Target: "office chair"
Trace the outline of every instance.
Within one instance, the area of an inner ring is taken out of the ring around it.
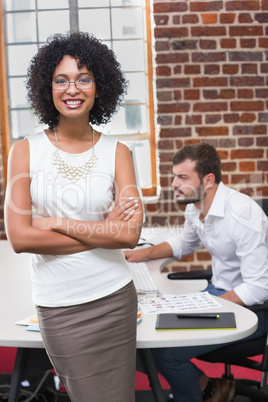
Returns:
[[[259,199],[255,200],[261,207],[266,215],[268,216],[268,198],[261,198],[263,199]]]
[[[225,346],[212,352],[207,353],[197,357],[198,360],[200,360],[212,363],[224,363],[225,367],[225,372],[222,376],[231,380],[235,380],[236,384],[236,395],[246,396],[251,398],[252,401],[261,402],[268,402],[268,387],[267,383],[268,365],[268,335],[256,339],[234,342],[233,344]],[[249,379],[234,379],[230,369],[232,365],[256,370],[262,373],[260,382]],[[261,305],[252,306],[247,308],[255,312],[268,311],[268,300]],[[257,356],[262,355],[261,361],[259,362],[251,359],[251,357]]]
[[[224,363],[225,367],[225,372],[222,377],[234,380],[231,370],[232,365],[253,369],[261,372],[262,374],[260,382],[248,379],[235,379],[236,385],[236,395],[246,396],[251,398],[252,401],[261,402],[268,402],[268,388],[267,384],[268,366],[268,335],[253,340],[236,342],[209,353],[199,356],[198,359],[204,361],[212,363]],[[169,274],[170,279],[205,279],[210,280],[212,275],[211,270],[198,271],[177,273]],[[268,311],[268,300],[261,305],[247,307],[254,312]],[[262,208],[266,215],[268,216],[268,198],[256,200],[256,201]],[[250,359],[250,358],[259,355],[263,355],[260,362]]]
[[[174,280],[178,279],[179,280],[200,279],[205,279],[209,282],[211,280],[212,276],[212,269],[203,269],[201,270],[194,271],[180,272],[175,272],[168,274],[168,278]],[[267,217],[268,215],[268,198],[263,198],[261,199],[255,200],[261,207],[266,215]]]

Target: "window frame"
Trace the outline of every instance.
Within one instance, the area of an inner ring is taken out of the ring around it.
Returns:
[[[7,181],[7,169],[8,155],[10,147],[10,131],[9,120],[8,101],[7,78],[5,59],[4,29],[3,17],[2,8],[2,0],[0,0],[0,83],[1,81],[0,90],[0,96],[3,101],[0,104],[0,125],[1,143],[1,147],[3,167],[3,173],[5,184]]]
[[[145,135],[141,134],[117,135],[112,135],[120,141],[130,141],[135,143],[135,141],[141,141],[145,139],[149,141],[151,164],[151,186],[148,188],[142,188],[143,196],[152,196],[156,195],[156,161],[155,128],[154,92],[153,62],[152,41],[151,8],[151,0],[145,0],[146,36],[145,44],[147,47],[147,70],[148,111],[147,109],[148,119],[149,133]],[[8,92],[7,81],[6,58],[6,46],[4,40],[5,37],[3,8],[2,5],[2,0],[0,0],[0,77],[1,81],[0,90],[0,95],[4,102],[0,102],[0,129],[2,145],[2,154],[4,178],[7,179],[7,161],[11,142],[10,117]],[[72,7],[69,7],[70,16],[72,13]],[[72,29],[71,24],[69,29]]]

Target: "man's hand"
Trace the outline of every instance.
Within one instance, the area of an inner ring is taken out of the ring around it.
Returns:
[[[125,250],[124,252],[126,260],[130,262],[137,262],[145,260],[157,259],[164,258],[168,258],[173,257],[173,252],[171,247],[168,242],[164,242],[157,245],[152,246],[133,250]]]
[[[128,262],[139,262],[148,259],[146,253],[147,255],[146,247],[145,249],[133,250],[126,250],[124,251],[125,257]]]

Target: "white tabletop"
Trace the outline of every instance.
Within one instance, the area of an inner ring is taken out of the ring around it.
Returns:
[[[35,309],[31,299],[30,260],[29,254],[15,254],[8,242],[9,241],[0,241],[0,253],[1,257],[0,264],[1,279],[0,284],[0,346],[42,348],[43,344],[40,333],[27,331],[23,326],[15,325],[15,322],[26,318],[35,313]],[[145,348],[201,345],[222,343],[237,340],[245,337],[254,332],[257,328],[257,316],[250,311],[242,307],[222,299],[217,298],[222,306],[216,311],[234,311],[236,315],[237,329],[233,330],[181,331],[156,331],[155,328],[156,315],[142,315],[142,321],[137,328],[137,348]],[[156,260],[148,262],[148,266],[154,279],[162,293],[176,294],[191,293],[199,291],[205,288],[207,281],[187,281],[169,280],[166,274],[160,272],[165,260]]]
[[[31,292],[30,265],[30,254],[16,254],[12,249],[8,241],[3,241],[0,241],[0,273],[0,302],[0,346],[24,347],[43,348],[43,343],[41,339],[40,333],[26,331],[24,327],[13,324],[17,321],[24,319],[31,315],[35,314],[35,308],[32,302]]]
[[[206,310],[202,310],[202,312],[214,311],[221,312],[235,312],[237,328],[233,330],[208,330],[174,331],[156,331],[155,327],[156,315],[142,315],[142,322],[138,324],[137,333],[137,348],[144,348],[170,347],[179,346],[188,346],[224,343],[241,339],[251,335],[257,328],[257,324],[258,320],[256,314],[245,308],[221,298],[217,297],[217,301],[221,304],[221,308]],[[156,261],[148,261],[147,265],[155,282],[158,286],[162,293],[169,294],[184,294],[197,292],[203,290],[207,285],[207,280],[171,280],[167,278],[168,273],[161,273],[161,269],[165,264],[165,260],[158,260]]]

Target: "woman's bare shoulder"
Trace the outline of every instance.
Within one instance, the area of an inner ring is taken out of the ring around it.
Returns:
[[[118,141],[117,144],[117,150],[116,148],[117,153],[121,154],[119,155],[123,155],[130,156],[131,155],[130,151],[127,145],[123,143]]]
[[[13,165],[13,167],[17,166],[21,166],[28,167],[29,161],[29,154],[30,156],[29,149],[29,143],[27,139],[27,138],[19,140],[18,140],[12,144],[9,155],[9,166]]]
[[[26,138],[15,141],[12,145],[10,151],[15,152],[19,152],[23,150],[29,150],[29,142],[27,138]]]

